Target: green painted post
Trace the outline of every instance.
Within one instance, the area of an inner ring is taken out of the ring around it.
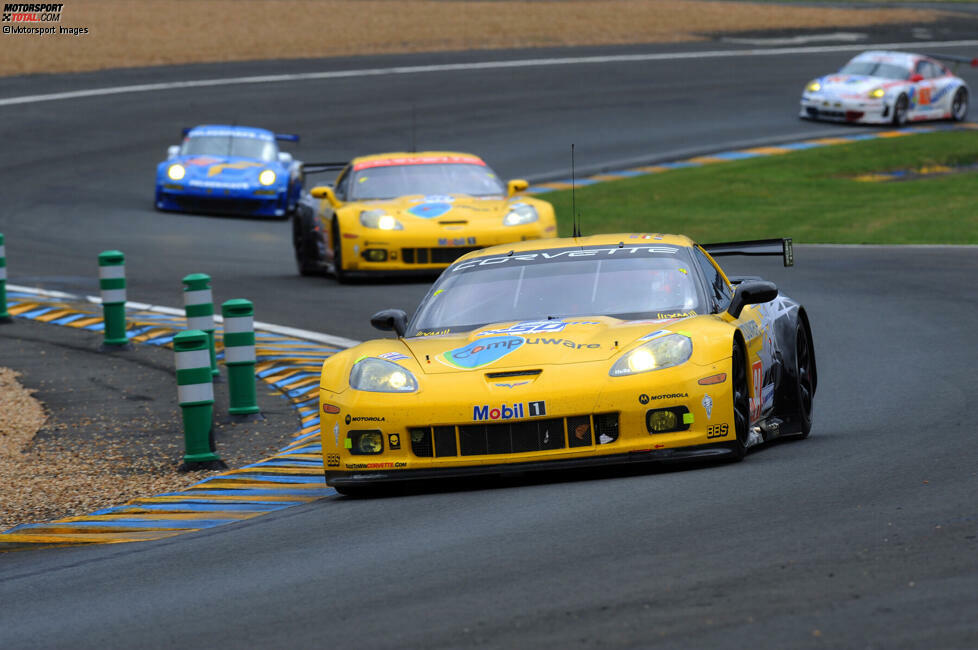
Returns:
[[[200,330],[189,330],[177,334],[173,340],[175,357],[178,399],[182,412],[185,441],[185,455],[180,470],[212,469],[226,466],[215,452],[212,440],[212,426],[214,397],[210,370],[207,333]]]
[[[260,410],[256,402],[255,373],[255,361],[254,310],[251,302],[244,299],[233,299],[222,303],[222,310],[224,333],[224,359],[228,369],[229,399],[230,403],[229,412],[232,416],[252,418],[259,414]]]
[[[212,293],[210,286],[211,279],[209,275],[201,273],[189,274],[183,278],[185,313],[188,330],[200,330],[206,332],[209,337],[210,363],[212,377],[219,377],[220,373],[217,366],[214,342],[214,309]]]
[[[7,308],[6,283],[7,276],[5,250],[4,235],[0,232],[0,323],[12,322],[12,319]]]
[[[126,333],[126,325],[125,306],[126,298],[125,257],[121,251],[111,250],[100,253],[98,257],[100,286],[104,321],[103,346],[112,347],[128,346],[129,342]]]

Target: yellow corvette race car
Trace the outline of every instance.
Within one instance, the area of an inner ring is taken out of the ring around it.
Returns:
[[[329,271],[341,282],[352,272],[439,271],[464,254],[492,245],[557,236],[553,205],[521,194],[529,186],[526,180],[511,180],[504,186],[492,170],[478,156],[456,152],[380,153],[357,158],[342,168],[333,187],[317,186],[300,202],[293,220],[293,242],[298,270],[303,276]]]
[[[648,233],[528,241],[469,253],[442,272],[410,321],[402,310],[385,310],[372,317],[375,328],[396,332],[396,338],[368,341],[328,358],[323,365],[320,388],[321,443],[327,483],[343,494],[355,494],[388,482],[618,463],[705,458],[741,459],[749,447],[780,435],[808,436],[817,379],[811,328],[804,307],[759,278],[728,278],[712,257],[735,254],[783,256],[785,265],[793,264],[790,239],[698,246],[686,237]]]

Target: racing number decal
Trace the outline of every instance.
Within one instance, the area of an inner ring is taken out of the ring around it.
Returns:
[[[928,86],[923,87],[919,88],[918,103],[921,105],[929,105],[931,102],[931,94],[932,88]]]
[[[761,401],[761,390],[763,379],[762,361],[758,360],[752,364],[752,394],[750,398],[750,418],[752,422],[760,418],[762,402]]]

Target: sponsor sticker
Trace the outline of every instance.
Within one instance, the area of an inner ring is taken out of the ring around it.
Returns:
[[[702,404],[706,413],[708,420],[711,419],[712,410],[713,402],[712,398],[707,394],[705,394],[702,401]]]
[[[465,369],[474,369],[489,365],[510,354],[524,345],[526,339],[516,336],[498,336],[476,340],[462,347],[447,351],[437,358],[450,366]]]
[[[546,406],[545,401],[534,401],[526,403],[518,402],[510,405],[502,404],[496,407],[489,405],[473,405],[473,421],[480,421],[507,420],[529,417],[541,417],[546,415]]]
[[[379,358],[391,361],[399,361],[408,359],[409,357],[400,353],[396,352],[388,352],[377,355]]]

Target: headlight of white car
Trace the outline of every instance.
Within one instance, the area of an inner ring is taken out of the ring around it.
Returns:
[[[382,210],[367,210],[360,213],[360,218],[361,224],[366,227],[384,230],[403,230],[403,225],[393,217]]]
[[[377,392],[408,393],[418,391],[418,384],[412,373],[397,364],[377,358],[367,357],[356,362],[351,370],[349,381],[352,388],[363,391]]]
[[[185,175],[186,171],[185,167],[180,164],[174,164],[169,167],[167,171],[167,175],[171,180],[178,181],[183,179]]]
[[[806,92],[818,92],[821,88],[821,83],[817,80],[812,80],[806,87]]]
[[[538,214],[534,207],[528,204],[520,203],[515,203],[510,205],[510,212],[504,218],[503,225],[508,226],[513,226],[522,225],[535,222],[539,219]]]
[[[885,88],[876,88],[867,93],[870,98],[878,99],[883,98],[886,93]]]
[[[652,340],[638,347],[621,357],[611,368],[609,375],[614,377],[636,374],[676,366],[688,360],[692,353],[692,342],[689,337],[679,334],[670,334]]]
[[[259,174],[258,179],[260,184],[264,186],[268,186],[273,184],[276,179],[276,175],[274,171],[270,169],[265,169]]]

